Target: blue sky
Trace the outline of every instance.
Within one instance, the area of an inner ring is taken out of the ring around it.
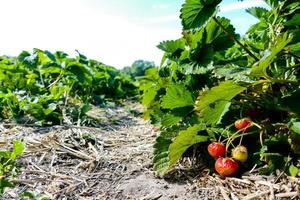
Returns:
[[[129,65],[138,59],[153,61],[158,64],[162,56],[162,52],[155,47],[161,41],[180,37],[181,30],[181,26],[179,18],[179,11],[184,0],[25,0],[9,0],[0,2],[1,11],[0,52],[1,55],[16,55],[23,50],[27,50],[31,51],[34,48],[46,49],[51,51],[60,50],[65,51],[71,55],[75,55],[75,49],[89,57],[119,68]],[[230,19],[238,32],[243,34],[251,24],[256,22],[255,18],[247,14],[243,9],[254,6],[265,6],[262,0],[246,0],[242,2],[235,0],[223,0],[220,7],[221,11],[219,15],[224,16]]]

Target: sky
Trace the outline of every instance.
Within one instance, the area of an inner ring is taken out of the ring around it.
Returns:
[[[164,53],[156,47],[161,41],[180,38],[181,32],[181,23],[179,17],[179,11],[184,0],[25,0],[2,0],[0,3],[1,10],[0,15],[1,22],[0,23],[0,55],[16,56],[23,50],[32,51],[33,48],[38,48],[43,50],[58,51],[64,51],[72,56],[76,55],[76,49],[89,58],[98,60],[106,64],[120,68],[131,65],[136,60],[142,59],[144,60],[153,61],[158,65]],[[219,15],[229,18],[239,34],[244,34],[249,27],[256,22],[255,18],[245,12],[245,8],[257,6],[266,6],[262,0],[246,0],[242,2],[235,0],[223,0],[220,6],[220,11]]]

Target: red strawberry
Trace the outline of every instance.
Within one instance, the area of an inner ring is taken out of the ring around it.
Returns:
[[[231,158],[218,158],[216,162],[215,163],[215,169],[220,175],[224,177],[233,176],[237,173],[239,169],[239,165],[237,161]]]
[[[245,129],[251,125],[252,121],[250,118],[242,118],[244,119],[240,119],[236,121],[235,122],[235,127],[238,129]]]
[[[214,142],[208,145],[208,151],[210,155],[214,158],[224,157],[226,153],[226,148],[224,144],[218,142]]]

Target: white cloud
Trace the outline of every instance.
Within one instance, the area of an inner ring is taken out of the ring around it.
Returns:
[[[257,6],[264,6],[267,4],[262,0],[249,0],[241,2],[233,3],[226,5],[220,7],[220,12],[225,13],[223,12],[228,12],[241,9],[244,9]]]
[[[32,0],[11,0],[9,1],[0,1],[1,12],[0,13],[1,22],[0,41],[0,54],[16,55],[23,50],[31,50],[35,48],[45,49],[53,51],[58,50],[63,50],[70,54],[74,54],[76,49],[90,58],[96,59],[110,65],[121,67],[129,65],[136,59],[154,60],[158,65],[162,56],[162,52],[155,47],[160,41],[172,38],[176,38],[180,36],[180,30],[170,28],[139,26],[123,17],[109,14],[90,5],[84,0],[54,0],[50,1]]]

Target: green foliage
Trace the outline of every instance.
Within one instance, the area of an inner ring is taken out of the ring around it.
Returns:
[[[128,75],[134,78],[144,76],[147,69],[154,68],[155,66],[154,62],[152,62],[141,60],[137,60],[129,67],[124,67],[122,70],[123,73]]]
[[[172,143],[169,148],[169,167],[171,167],[176,164],[176,163],[187,149],[195,144],[208,141],[209,137],[208,136],[198,135],[199,131],[205,130],[205,125],[195,125],[191,127],[190,127],[186,130],[179,132],[179,134]]]
[[[299,23],[300,3],[293,1],[265,0],[271,9],[257,8],[246,9],[248,13],[256,17],[259,21],[249,29],[246,35],[242,37],[235,33],[235,29],[226,18],[216,17],[217,5],[222,1],[208,0],[185,0],[180,13],[183,27],[182,37],[175,40],[162,41],[158,46],[164,53],[160,68],[147,71],[145,78],[140,82],[143,93],[142,103],[148,108],[145,112],[145,118],[150,118],[151,122],[160,128],[161,132],[157,138],[154,155],[154,167],[158,175],[162,176],[170,171],[183,154],[196,143],[200,142],[199,149],[207,149],[202,147],[204,141],[214,141],[219,139],[226,141],[230,151],[230,144],[238,145],[239,140],[249,149],[249,159],[243,169],[248,170],[255,164],[260,166],[267,165],[260,173],[272,173],[278,168],[293,176],[299,175],[300,131],[299,89],[300,61],[299,46],[300,40]],[[235,120],[250,116],[255,123],[246,134],[233,128]],[[198,137],[199,130],[202,136]],[[205,157],[206,151],[201,154]]]
[[[241,86],[237,84],[232,81],[224,81],[219,85],[210,89],[209,91],[206,91],[199,95],[197,102],[195,104],[195,109],[199,116],[203,118],[204,121],[208,124],[219,124],[223,116],[229,109],[230,103],[231,105],[231,100],[237,95],[244,91],[246,88]]]
[[[19,197],[31,199],[29,200],[49,200],[51,199],[46,196],[38,193],[27,192],[23,192],[20,196],[19,194]]]
[[[0,151],[0,194],[3,194],[5,190],[5,188],[10,187],[10,188],[14,187],[14,185],[11,181],[12,178],[17,174],[18,170],[18,168],[16,164],[16,159],[21,156],[25,148],[24,144],[22,142],[18,141],[14,141],[13,146],[13,150],[11,151]]]
[[[89,60],[83,55],[79,53],[76,58],[69,58],[68,55],[62,52],[56,52],[53,54],[48,51],[43,51],[35,48],[32,54],[25,51],[16,57],[8,57],[4,56],[0,57],[0,118],[12,118],[21,123],[27,116],[40,125],[51,124],[59,124],[63,123],[63,110],[66,110],[66,114],[72,119],[77,120],[78,115],[72,115],[73,111],[78,109],[81,105],[85,105],[89,102],[95,105],[104,105],[107,99],[116,101],[137,94],[137,88],[131,77],[122,73],[114,68],[103,64],[94,60]],[[82,109],[86,110],[87,106]]]
[[[193,29],[202,27],[216,12],[217,8],[216,6],[222,1],[220,0],[200,0],[202,1],[196,0],[186,0],[182,7],[181,12],[180,18],[182,19],[182,23],[183,27],[185,30],[189,29]]]
[[[177,85],[173,84],[175,85],[170,85],[166,90],[166,96],[165,94],[162,98],[162,102],[161,103],[163,108],[169,109],[180,108],[180,107],[193,106],[194,104],[192,93],[187,90],[184,85],[176,84]]]

